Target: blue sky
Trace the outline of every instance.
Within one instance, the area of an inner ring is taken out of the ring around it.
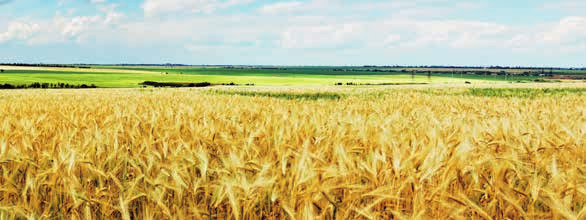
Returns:
[[[337,0],[127,0],[0,0],[0,62],[87,63],[154,63],[219,64],[319,65],[482,65],[586,67],[586,0],[519,0],[515,1],[495,0],[365,0],[359,1]]]

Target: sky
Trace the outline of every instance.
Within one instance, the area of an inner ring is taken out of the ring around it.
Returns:
[[[158,63],[254,65],[380,65],[536,66],[586,67],[586,0],[353,0],[124,0],[0,0],[0,63],[24,62],[29,63]]]

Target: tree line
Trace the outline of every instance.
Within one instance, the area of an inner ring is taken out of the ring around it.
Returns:
[[[361,67],[368,68],[428,68],[451,69],[495,69],[526,70],[586,70],[586,67],[565,68],[559,67],[541,67],[519,66],[501,66],[497,65],[489,66],[483,67],[485,66],[457,66],[445,65],[447,66],[439,65],[414,65],[410,66],[394,65],[381,66],[371,65],[365,65]]]
[[[173,87],[177,88],[184,87],[204,87],[220,85],[225,86],[242,86],[239,84],[237,84],[233,82],[227,83],[219,83],[213,84],[209,82],[195,82],[189,83],[169,82],[159,82],[149,81],[145,81],[141,83],[138,84],[141,86],[145,87],[149,86],[156,87]],[[251,84],[248,83],[243,85],[247,86],[254,86],[254,84],[250,83]]]
[[[400,73],[404,74],[408,73],[415,74],[455,74],[478,75],[495,75],[502,76],[506,75],[525,76],[543,76],[552,77],[550,76],[565,74],[560,72],[551,72],[551,70],[547,72],[543,71],[527,71],[515,73],[502,70],[497,72],[496,71],[474,70],[410,70],[404,69],[400,70],[390,69],[349,69],[335,68],[331,71],[338,72],[366,72],[389,73]]]
[[[94,88],[98,88],[96,85],[92,84],[89,85],[85,84],[80,84],[58,83],[42,83],[36,82],[34,83],[28,84],[14,85],[6,83],[4,84],[0,84],[0,89],[77,89]]]

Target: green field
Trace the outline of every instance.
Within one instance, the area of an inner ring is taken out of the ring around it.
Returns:
[[[332,85],[336,83],[370,83],[374,84],[383,83],[462,83],[466,81],[473,83],[529,81],[536,79],[536,77],[487,76],[460,74],[432,74],[430,78],[427,74],[417,74],[413,77],[411,73],[383,72],[372,72],[364,70],[346,71],[332,71],[332,67],[289,67],[274,69],[249,68],[241,69],[233,69],[218,67],[130,67],[108,66],[94,66],[90,69],[33,67],[29,68],[0,67],[5,70],[0,76],[0,84],[7,84],[18,85],[36,83],[94,84],[99,87],[124,88],[139,87],[139,83],[146,81],[165,82],[178,82],[187,83],[196,82],[227,83],[282,86],[289,85]]]

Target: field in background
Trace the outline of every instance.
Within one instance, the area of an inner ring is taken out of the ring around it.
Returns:
[[[99,219],[233,218],[240,219],[307,219],[311,217],[334,219],[586,219],[586,213],[586,141],[586,110],[584,103],[586,88],[585,84],[501,84],[495,89],[490,84],[468,85],[461,84],[415,86],[373,87],[294,86],[218,87],[196,89],[22,90],[0,91],[0,188],[0,219],[26,218]]]
[[[531,76],[504,76],[457,74],[443,74],[433,73],[429,75],[425,73],[419,73],[415,74],[398,72],[375,72],[368,68],[350,69],[346,71],[336,71],[340,69],[333,67],[297,67],[275,68],[243,68],[205,67],[131,67],[109,66],[94,66],[90,68],[17,67],[13,66],[0,66],[6,72],[0,73],[0,84],[8,83],[15,85],[37,83],[47,83],[94,84],[99,87],[124,88],[133,88],[140,87],[139,83],[146,81],[162,82],[195,83],[199,82],[249,84],[282,86],[303,85],[333,85],[337,83],[369,83],[374,84],[387,83],[463,83],[467,81],[471,83],[527,82],[540,78]]]

